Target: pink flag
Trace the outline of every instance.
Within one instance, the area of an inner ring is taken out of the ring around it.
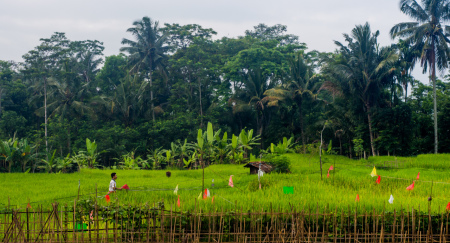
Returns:
[[[27,205],[28,210],[29,209],[31,209],[32,208],[29,202]]]
[[[332,164],[329,169],[329,171],[332,170],[334,170],[334,168]]]
[[[129,190],[130,189],[127,184],[126,184],[122,186],[122,190],[123,189]]]
[[[180,207],[181,206],[180,199],[180,195],[178,195],[177,206]]]
[[[93,220],[94,220],[93,215],[93,209],[90,213],[90,219]]]
[[[381,178],[381,177],[379,174],[378,177],[376,181],[377,184],[380,184]]]
[[[227,184],[231,187],[235,187],[234,186],[232,178],[233,175],[230,175],[229,182],[229,184]]]
[[[419,171],[416,179],[417,180],[419,180],[420,173]]]
[[[413,184],[412,184],[405,189],[408,190],[410,191],[414,189],[414,183],[415,183],[413,180]]]
[[[327,178],[331,177],[330,176],[329,171],[328,169]]]
[[[359,194],[357,194],[356,197],[355,202],[359,202],[360,201]]]
[[[110,201],[110,197],[111,196],[107,195],[105,197],[107,203],[111,202]]]

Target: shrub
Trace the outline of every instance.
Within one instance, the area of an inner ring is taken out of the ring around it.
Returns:
[[[286,156],[282,155],[268,154],[264,156],[263,160],[272,166],[272,172],[281,173],[290,173],[291,169],[291,165],[289,160]]]

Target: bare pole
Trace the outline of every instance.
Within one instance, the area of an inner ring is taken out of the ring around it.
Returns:
[[[319,152],[320,162],[320,168],[321,176],[321,180],[323,180],[322,171],[322,152],[323,136],[323,132],[327,124],[327,119],[324,124],[323,128],[321,132],[321,140]]]

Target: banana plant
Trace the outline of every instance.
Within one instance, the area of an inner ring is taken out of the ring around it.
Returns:
[[[10,139],[7,141],[1,141],[0,144],[0,150],[1,148],[0,154],[1,158],[6,162],[8,162],[8,172],[11,173],[11,169],[12,165],[14,162],[13,158],[16,152],[17,142],[17,140],[14,140]]]
[[[62,172],[62,173],[66,173],[72,168],[73,164],[73,161],[71,157],[70,159],[70,154],[67,154],[67,156],[63,158],[58,158],[56,162],[56,168]]]
[[[192,144],[188,143],[186,138],[184,142],[181,146],[181,144],[178,140],[179,146],[178,144],[179,152],[179,166],[182,166],[184,162],[183,160],[189,153],[193,148]]]
[[[184,168],[189,168],[189,167],[192,163],[193,161],[194,163],[197,158],[197,156],[195,152],[191,155],[193,156],[187,157],[189,158],[187,162],[186,159],[183,158]]]
[[[231,145],[231,149],[228,154],[228,157],[231,158],[231,161],[236,164],[235,155],[238,151],[239,147],[239,137],[238,137],[233,134],[232,137],[230,147]]]
[[[227,154],[228,150],[228,139],[227,132],[225,132],[222,138],[222,139],[217,138],[217,143],[216,148],[219,159],[219,163],[222,164],[223,162],[224,156]]]
[[[53,170],[56,169],[57,165],[55,157],[56,151],[55,149],[53,153],[49,160],[42,159],[41,161],[41,165],[37,167],[40,169],[44,169],[47,173],[53,173]]]
[[[252,150],[252,146],[258,145],[261,143],[256,143],[260,140],[260,136],[258,135],[254,137],[253,136],[253,129],[252,129],[247,132],[246,132],[244,128],[239,135],[240,144],[241,144],[243,151],[244,158],[248,158],[248,150]]]
[[[289,140],[285,137],[283,137],[283,140],[276,145],[275,146],[272,142],[270,146],[270,151],[273,155],[273,153],[280,154],[284,154],[289,152],[293,152],[292,146],[293,147],[295,143],[292,143],[294,137],[291,137]]]

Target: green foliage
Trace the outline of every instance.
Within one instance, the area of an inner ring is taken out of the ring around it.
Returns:
[[[285,137],[283,137],[283,140],[275,145],[272,142],[270,146],[270,153],[281,154],[279,155],[295,151],[291,148],[296,144],[292,142],[294,138],[295,137],[291,137],[289,140]]]
[[[291,171],[291,164],[289,160],[286,156],[273,154],[267,154],[263,156],[263,160],[272,166],[272,172],[279,173],[290,173]]]

